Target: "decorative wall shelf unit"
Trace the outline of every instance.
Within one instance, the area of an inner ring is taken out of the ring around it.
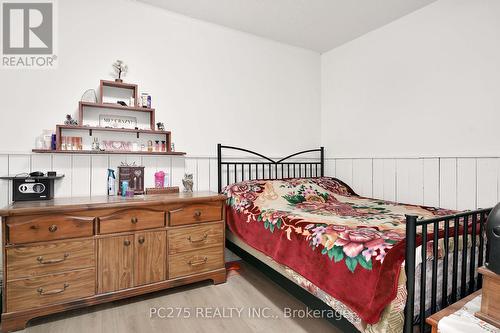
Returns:
[[[100,80],[100,90],[99,103],[79,101],[78,125],[56,125],[55,150],[43,149],[33,149],[33,153],[92,154],[127,154],[150,155],[185,155],[185,152],[172,152],[172,146],[171,131],[155,131],[155,108],[138,107],[138,86],[134,84],[112,81]],[[117,103],[124,102],[126,106]],[[92,148],[101,148],[96,150]]]
[[[136,155],[157,155],[178,156],[182,156],[186,155],[186,152],[164,152],[132,151],[103,151],[81,150],[59,150],[37,149],[33,149],[32,152],[35,153],[61,154],[112,154],[129,155],[127,154]]]

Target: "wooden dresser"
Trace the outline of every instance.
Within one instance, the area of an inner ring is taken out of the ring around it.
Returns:
[[[2,332],[23,329],[27,321],[35,317],[138,295],[203,280],[210,279],[216,284],[226,282],[226,271],[224,265],[225,197],[214,193],[151,195],[129,199],[118,197],[104,197],[61,199],[45,201],[16,203],[1,211],[3,237],[2,243],[4,275],[3,286]]]

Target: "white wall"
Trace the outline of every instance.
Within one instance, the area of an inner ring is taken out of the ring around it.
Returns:
[[[0,174],[55,169],[67,175],[57,186],[56,196],[84,196],[105,194],[106,167],[114,168],[122,161],[135,161],[146,166],[146,184],[151,183],[156,169],[171,172],[175,184],[179,184],[184,171],[195,173],[195,188],[199,190],[216,189],[215,143],[220,142],[243,146],[274,156],[280,156],[302,149],[325,145],[328,157],[326,174],[343,179],[361,194],[392,200],[462,209],[488,206],[500,199],[500,159],[480,158],[486,156],[499,157],[500,140],[494,129],[500,118],[500,61],[500,7],[495,0],[442,0],[321,56],[315,53],[188,18],[129,0],[89,1],[59,0],[59,66],[57,70],[37,71],[0,70],[0,88],[2,100],[0,111],[0,152],[18,152],[13,154],[0,154]],[[77,102],[86,88],[96,88],[100,78],[109,78],[111,62],[120,57],[129,63],[130,73],[125,81],[138,83],[141,89],[152,94],[158,120],[163,120],[172,131],[177,150],[188,151],[188,158],[147,156],[40,155],[29,153],[42,129],[52,128],[63,120],[65,114],[76,111]],[[0,181],[0,206],[9,202],[9,183]],[[473,158],[445,158],[468,155]]]
[[[55,129],[55,125],[62,122],[66,113],[75,113],[81,96],[87,88],[97,88],[100,79],[111,79],[111,62],[122,58],[129,66],[129,74],[124,81],[139,84],[139,88],[153,95],[153,105],[157,110],[157,120],[165,122],[167,128],[172,131],[177,150],[187,152],[192,155],[215,155],[216,142],[247,146],[271,155],[298,149],[318,146],[320,142],[318,127],[320,116],[320,54],[192,19],[141,3],[129,0],[84,1],[70,0],[58,0],[58,68],[54,70],[0,70],[0,152],[28,152],[35,146],[35,138],[45,129]]]
[[[467,156],[500,156],[500,29],[500,0],[440,0],[430,5],[322,55],[322,143],[328,148],[327,155],[337,157],[370,157]]]

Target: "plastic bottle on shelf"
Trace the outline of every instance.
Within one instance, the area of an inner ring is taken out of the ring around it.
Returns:
[[[115,182],[116,178],[113,169],[108,169],[108,188],[107,192],[108,196],[114,196],[116,193],[116,184]]]

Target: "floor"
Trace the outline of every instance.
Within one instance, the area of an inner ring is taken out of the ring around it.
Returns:
[[[296,318],[285,317],[286,313],[295,310],[306,310],[305,306],[252,266],[242,263],[240,269],[229,273],[227,283],[215,286],[209,282],[203,282],[134,298],[72,311],[32,320],[23,332],[36,333],[48,332],[52,333],[63,332],[77,333],[82,332],[102,333],[117,332],[123,333],[130,332],[232,332],[236,333],[247,332],[312,332],[316,333],[327,332],[335,333],[340,332],[324,319]],[[150,315],[151,311],[159,311],[157,314]]]

